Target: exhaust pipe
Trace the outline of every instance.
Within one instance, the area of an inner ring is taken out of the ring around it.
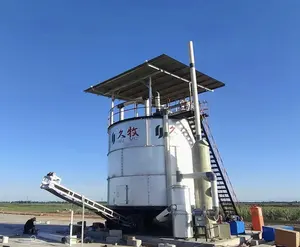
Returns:
[[[219,215],[219,211],[220,211],[219,207],[219,203],[217,187],[217,178],[214,172],[198,172],[187,174],[183,174],[178,171],[176,171],[176,176],[177,182],[181,182],[183,178],[184,179],[197,179],[201,178],[211,183],[212,206],[212,208],[210,209],[206,209],[205,212],[206,216],[211,219],[216,221]]]
[[[169,218],[169,217],[172,212],[173,211],[177,209],[177,206],[175,205],[171,205],[168,207],[155,217],[154,220],[157,223],[161,223],[166,222]]]

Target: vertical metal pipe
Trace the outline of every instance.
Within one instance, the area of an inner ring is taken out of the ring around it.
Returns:
[[[194,109],[195,120],[196,136],[196,141],[198,141],[202,139],[201,132],[201,127],[200,112],[198,94],[197,81],[196,76],[195,63],[194,54],[193,43],[191,40],[189,43],[190,67],[190,72],[192,84],[193,93]]]
[[[190,110],[193,110],[194,106],[193,107],[193,102],[192,89],[192,85],[190,81],[189,86],[190,100]]]
[[[153,78],[149,77],[148,85],[149,91],[149,102],[150,114],[152,114],[152,97],[153,99],[152,92],[152,79]]]
[[[114,122],[114,97],[112,97],[111,99],[111,103],[110,118],[110,124],[111,126]]]
[[[158,91],[157,93],[157,96],[155,98],[155,106],[157,111],[160,111],[161,109],[160,99],[160,95]]]
[[[107,203],[109,206],[110,202],[110,179],[108,176],[107,181]]]
[[[145,120],[146,134],[146,146],[149,146],[149,140],[150,132],[149,134],[150,130],[150,120],[146,118]]]
[[[84,228],[85,212],[85,200],[83,195],[82,197],[82,221],[81,236],[81,246],[83,246],[84,238]]]
[[[138,105],[136,102],[134,105],[134,113],[135,117],[138,117]]]
[[[150,116],[149,100],[148,98],[146,101],[145,99],[145,116]]]
[[[69,246],[73,245],[71,243],[71,242],[73,234],[73,210],[71,210],[70,226],[70,239]]]
[[[170,145],[169,126],[168,111],[169,110],[165,109],[163,111],[163,121],[164,141],[164,149],[165,163],[166,183],[166,188],[167,202],[167,206],[170,206],[172,203],[172,197],[171,199],[172,193],[171,189],[172,185],[172,171],[171,162]]]
[[[119,113],[119,121],[125,120],[124,119],[124,107],[121,107]]]

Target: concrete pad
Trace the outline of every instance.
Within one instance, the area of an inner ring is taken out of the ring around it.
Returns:
[[[88,231],[86,234],[87,237],[89,237],[94,240],[99,241],[104,241],[107,239],[105,238],[109,236],[109,233],[104,231]]]
[[[273,243],[275,242],[273,242],[269,244],[260,244],[259,247],[275,247],[277,246]]]
[[[117,237],[121,237],[122,239],[122,234],[123,236],[122,231],[123,230],[109,230],[109,236]]]
[[[52,240],[56,242],[62,243],[62,239],[67,236],[62,235],[49,233],[45,232],[39,232],[37,238],[47,239],[48,240]]]
[[[134,236],[129,236],[128,235],[127,240],[135,240],[137,238]]]
[[[254,240],[261,240],[262,238],[262,232],[257,232],[259,233],[253,233],[252,237],[253,237]]]
[[[140,235],[135,237],[138,239],[142,239],[143,245],[148,246],[156,246],[167,247],[164,245],[168,244],[175,245],[178,247],[193,247],[197,245],[198,246],[204,247],[225,246],[237,246],[251,239],[251,235],[244,235],[237,237],[233,237],[230,239],[224,240],[210,241],[209,239],[207,243],[204,239],[198,239],[196,242],[195,239],[190,239],[186,240],[167,238],[163,238],[147,236],[142,236]]]
[[[119,243],[121,239],[120,237],[114,236],[110,236],[106,237],[106,243],[111,244]]]
[[[172,244],[167,244],[169,243],[165,244],[165,247],[176,247],[176,245]]]
[[[262,239],[260,240],[258,240],[252,239],[250,244],[251,246],[255,246],[259,245],[259,246],[266,243],[266,241]]]
[[[142,244],[142,240],[138,239],[131,239],[133,240],[128,239],[127,241],[127,245],[129,246],[140,247]]]
[[[259,245],[259,241],[257,240],[251,240],[250,246],[251,244],[251,246],[255,246]]]
[[[27,247],[29,246],[36,247],[67,246],[61,243],[54,240],[44,239],[31,238],[32,235],[23,235],[23,227],[25,223],[31,216],[30,215],[26,215],[0,214],[0,235],[9,236],[9,242],[6,246],[15,247]],[[38,220],[42,218],[41,222],[46,224],[36,224],[37,228],[42,232],[50,234],[60,235],[56,233],[57,231],[62,232],[67,232],[69,235],[68,226],[69,222],[69,218],[61,219],[57,220],[57,218],[48,216],[49,217],[38,217],[37,215]],[[91,247],[99,247],[99,243],[97,244],[84,244],[84,246]],[[81,244],[75,244],[74,246],[81,246]],[[50,224],[49,224],[45,221],[50,221]]]

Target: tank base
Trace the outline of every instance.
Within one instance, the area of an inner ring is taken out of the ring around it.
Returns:
[[[131,234],[131,233],[138,234],[145,234],[149,235],[149,234],[157,236],[172,236],[172,222],[171,220],[167,222],[161,223],[155,222],[154,220],[157,215],[163,211],[167,207],[128,207],[112,206],[108,207],[113,210],[122,215],[132,219],[136,226],[135,228],[125,228],[115,223],[108,220],[106,222],[106,227],[110,229],[122,229],[124,233]]]

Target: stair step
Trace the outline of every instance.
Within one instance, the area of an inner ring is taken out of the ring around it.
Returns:
[[[225,197],[219,196],[219,201],[225,203],[230,203],[231,204],[232,203],[229,196],[227,195],[226,197],[224,196]]]
[[[223,196],[225,197],[221,197],[220,195],[219,200],[225,203],[232,203],[229,196],[227,197]]]

